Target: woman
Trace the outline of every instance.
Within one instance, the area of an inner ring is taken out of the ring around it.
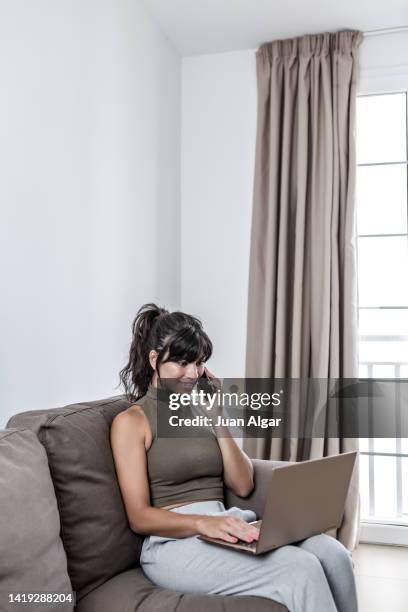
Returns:
[[[357,612],[358,607],[351,554],[339,541],[325,534],[310,537],[295,545],[286,545],[259,556],[212,545],[200,539],[198,535],[212,536],[229,542],[250,541],[258,538],[258,530],[248,523],[257,518],[252,510],[242,510],[236,507],[226,510],[222,500],[224,483],[239,496],[246,497],[254,487],[252,462],[231,437],[213,428],[213,434],[206,437],[182,439],[157,436],[156,414],[170,387],[189,394],[202,374],[214,378],[204,365],[212,353],[212,344],[198,319],[181,312],[170,312],[153,304],[145,304],[138,312],[132,326],[133,335],[128,363],[119,374],[126,393],[133,405],[115,417],[111,430],[111,442],[119,483],[130,525],[135,532],[145,535],[140,561],[143,571],[150,580],[160,586],[186,592],[228,595],[257,595],[267,597],[283,604],[292,612]]]

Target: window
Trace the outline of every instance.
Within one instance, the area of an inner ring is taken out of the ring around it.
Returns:
[[[407,176],[408,138],[408,101],[406,91],[357,96],[357,220],[358,242],[359,323],[360,377],[389,378],[408,378],[408,180]],[[408,525],[408,439],[377,439],[360,439],[361,521],[388,525]]]

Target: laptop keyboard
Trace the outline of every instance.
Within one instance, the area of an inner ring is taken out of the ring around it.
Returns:
[[[238,544],[241,546],[243,546],[250,549],[255,549],[257,541],[255,540],[251,542],[247,542],[242,540],[238,540],[237,544]]]

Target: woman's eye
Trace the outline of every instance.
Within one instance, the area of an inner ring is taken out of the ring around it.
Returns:
[[[177,362],[179,365],[185,367],[187,365],[187,361],[183,360],[181,360]],[[198,362],[197,365],[198,367],[202,367],[204,364],[204,362]]]

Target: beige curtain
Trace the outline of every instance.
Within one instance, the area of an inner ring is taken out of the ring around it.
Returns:
[[[355,120],[358,47],[363,37],[359,31],[342,31],[274,41],[261,46],[257,52],[258,114],[250,261],[247,333],[246,376],[252,378],[349,378],[358,376],[355,181]],[[249,438],[243,441],[244,450],[252,457],[297,461],[340,453],[358,448],[358,439],[318,438],[311,439]],[[333,534],[351,551],[357,546],[360,509],[357,464],[352,477],[342,526]]]

